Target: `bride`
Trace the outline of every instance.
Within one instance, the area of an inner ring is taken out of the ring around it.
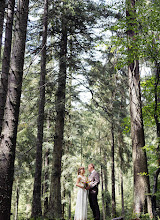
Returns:
[[[84,167],[80,167],[78,170],[78,175],[77,179],[76,186],[80,188],[79,189],[77,194],[77,198],[75,212],[74,220],[87,220],[87,190],[85,188],[85,184],[87,180],[87,178],[83,175],[85,174],[85,170]]]

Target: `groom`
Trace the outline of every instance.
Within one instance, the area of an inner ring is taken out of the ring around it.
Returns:
[[[95,171],[94,166],[92,163],[88,165],[88,170],[90,173],[89,178],[88,176],[89,183],[89,187],[87,188],[89,191],[89,200],[90,206],[92,210],[94,216],[94,220],[100,220],[100,213],[97,199],[98,191],[98,185],[100,182],[99,174]]]

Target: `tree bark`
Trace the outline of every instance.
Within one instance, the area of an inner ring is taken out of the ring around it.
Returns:
[[[44,6],[43,25],[43,30],[42,43],[41,62],[41,70],[39,88],[40,95],[39,104],[39,112],[38,116],[37,125],[38,130],[37,133],[36,152],[36,163],[35,172],[34,187],[33,192],[32,211],[32,217],[36,218],[42,215],[41,200],[41,186],[42,166],[42,154],[43,136],[44,118],[45,98],[45,86],[46,66],[46,52],[47,32],[48,12],[48,0],[44,0]]]
[[[48,210],[49,198],[48,200],[49,185],[49,161],[50,163],[49,158],[50,152],[49,148],[47,148],[45,154],[45,160],[44,158],[45,162],[45,167],[44,182],[45,182],[44,185],[44,216],[45,216]],[[48,131],[50,127],[49,119],[48,120]]]
[[[50,154],[50,149],[48,146],[45,153],[45,160],[44,158],[45,162],[44,160],[45,165],[44,163],[45,168],[44,181],[45,182],[44,185],[44,215],[45,217],[48,211],[49,205],[49,182],[50,182],[49,178],[50,174],[49,176],[50,172],[49,174],[50,158],[49,159]],[[50,112],[51,111],[48,111],[47,126],[48,131],[50,130],[51,126],[50,121],[51,123]],[[51,136],[48,136],[48,143],[49,141],[49,137]]]
[[[112,141],[111,152],[111,165],[112,169],[111,167],[112,171],[111,175],[112,185],[112,217],[115,217],[116,215],[116,207],[115,192],[115,171],[114,156],[115,145],[114,141],[115,143],[114,138],[114,128],[113,121],[112,119],[111,126],[111,137]]]
[[[71,192],[69,190],[69,201],[68,214],[68,220],[71,220]]]
[[[101,180],[101,188],[102,202],[102,206],[103,220],[107,219],[106,218],[105,213],[105,203],[104,192],[105,194],[104,189],[104,184],[103,171],[103,167],[102,162],[100,168],[101,166],[101,174],[100,172]],[[99,129],[99,135],[98,140],[99,146],[100,144],[100,138],[101,140],[100,135],[100,131]],[[100,156],[102,159],[102,150],[101,146],[98,147],[100,147]]]
[[[53,157],[52,171],[51,178],[50,198],[49,207],[49,216],[53,218],[58,218],[58,219],[62,217],[61,193],[61,163],[63,147],[64,128],[65,106],[65,102],[66,80],[66,65],[67,43],[67,26],[65,16],[65,12],[62,16],[62,31],[60,49],[59,71],[58,78],[58,88],[56,94],[56,101],[55,105],[56,109],[55,130],[54,144]]]
[[[2,125],[3,121],[4,111],[6,100],[7,91],[8,85],[8,80],[10,64],[11,45],[12,43],[12,32],[13,20],[14,14],[15,0],[9,0],[8,3],[8,7],[6,24],[5,33],[5,42],[3,55],[2,66],[1,84],[0,87],[0,135],[2,130]]]
[[[126,12],[128,29],[127,32],[128,38],[128,42],[132,45],[128,47],[128,63],[129,61],[128,67],[129,81],[130,103],[131,130],[132,146],[133,165],[134,173],[134,213],[138,215],[143,212],[146,213],[148,207],[148,213],[152,216],[152,211],[151,198],[148,194],[150,193],[150,187],[148,171],[147,164],[147,158],[145,150],[142,148],[145,146],[144,133],[142,113],[141,93],[140,88],[140,80],[139,69],[138,52],[136,46],[135,47],[136,41],[136,35],[134,29],[134,27],[136,31],[136,19],[135,4],[135,0],[130,0],[126,2],[128,7]],[[146,206],[147,203],[147,208]]]
[[[15,207],[14,220],[18,220],[18,212],[19,198],[19,185],[17,180],[16,193],[16,202]]]
[[[120,165],[120,177],[121,181],[120,179],[121,183],[121,206],[122,208],[121,215],[124,216],[124,199],[123,184],[123,142],[124,144],[123,139],[123,135],[121,131],[119,131],[118,143],[119,149]]]
[[[111,200],[108,189],[108,184],[107,169],[107,162],[106,155],[106,151],[104,151],[104,157],[105,169],[103,169],[104,177],[104,182],[106,197],[106,216],[108,216],[109,218],[110,214],[110,208],[109,203],[110,205]]]
[[[154,87],[155,99],[155,103],[154,116],[156,125],[157,135],[158,144],[157,149],[157,154],[158,168],[155,173],[154,177],[154,181],[152,195],[152,202],[153,214],[155,218],[157,218],[156,207],[156,197],[158,182],[158,178],[160,171],[160,123],[158,115],[159,115],[158,108],[158,106],[160,102],[160,95],[158,91],[158,88],[160,80],[160,64],[156,62],[155,64],[156,68],[155,82]]]
[[[14,165],[16,144],[17,132],[19,113],[20,102],[21,92],[23,73],[24,57],[25,49],[26,33],[28,16],[28,8],[29,0],[19,0],[17,8],[17,16],[14,41],[12,53],[11,66],[9,78],[7,97],[5,108],[4,119],[1,136],[0,145],[0,219],[10,220],[11,201],[12,189],[14,170]]]
[[[125,213],[124,212],[124,196],[123,183],[123,173],[121,169],[121,203],[122,209],[121,214],[123,217]]]
[[[129,69],[129,76],[130,98],[130,105],[131,125],[132,147],[133,162],[134,170],[134,212],[139,214],[143,212],[146,212],[146,203],[148,206],[148,211],[151,215],[152,212],[150,195],[146,195],[150,193],[150,188],[148,172],[147,163],[147,158],[145,150],[143,148],[145,145],[144,135],[143,124],[142,116],[141,99],[140,89],[139,72],[139,62],[137,61],[136,60],[134,64],[130,64]]]
[[[101,181],[102,195],[102,206],[103,216],[103,220],[107,219],[106,218],[105,205],[104,191],[104,185],[103,172],[103,168],[101,164]]]
[[[6,1],[5,0],[1,0],[0,9],[0,64],[1,62],[1,54],[2,42],[3,28],[4,21],[5,7],[5,3]]]
[[[155,100],[155,104],[154,115],[156,126],[157,135],[158,143],[157,149],[158,161],[158,166],[160,166],[160,124],[159,113],[158,106],[160,102],[160,93],[158,89],[158,88],[160,84],[160,63],[156,62],[155,66],[156,66],[155,84],[154,85]]]

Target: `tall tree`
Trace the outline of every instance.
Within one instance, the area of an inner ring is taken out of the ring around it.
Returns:
[[[160,89],[159,91],[160,85],[160,65],[159,60],[160,56],[159,43],[160,23],[159,20],[160,2],[156,0],[154,1],[150,1],[149,4],[142,4],[139,11],[145,10],[144,11],[140,13],[139,20],[139,24],[140,22],[142,29],[141,28],[142,43],[143,41],[141,52],[142,50],[142,56],[149,61],[150,66],[152,66],[151,70],[152,74],[148,80],[144,79],[144,83],[145,82],[148,89],[149,96],[148,97],[144,95],[147,101],[145,104],[143,109],[145,114],[145,108],[149,109],[149,113],[143,115],[148,117],[146,117],[148,123],[150,119],[149,116],[155,121],[156,130],[157,146],[155,146],[156,162],[158,163],[155,163],[156,169],[153,178],[153,182],[152,201],[153,213],[155,218],[157,218],[157,211],[156,199],[158,198],[156,194],[158,189],[158,178],[160,171],[160,113],[159,115],[160,109],[159,110],[160,104]],[[153,126],[153,122],[152,125],[150,126]],[[152,104],[149,103],[151,102]]]
[[[102,206],[103,220],[107,219],[106,218],[105,205],[105,198],[104,189],[104,185],[103,170],[103,166],[101,163],[101,182],[102,196]],[[100,155],[102,158],[102,154],[101,151],[102,151],[100,146]]]
[[[8,84],[8,80],[10,64],[11,45],[12,41],[12,32],[13,20],[14,14],[15,0],[9,0],[8,3],[8,7],[6,23],[5,34],[5,42],[3,55],[2,66],[1,84],[0,87],[0,133],[1,135],[3,119],[4,114],[4,110],[6,99]]]
[[[156,209],[156,197],[158,181],[158,177],[160,173],[160,125],[159,112],[158,108],[160,103],[160,91],[159,87],[160,83],[160,65],[156,60],[155,63],[155,75],[154,92],[155,97],[154,110],[154,117],[156,125],[157,141],[157,155],[158,167],[155,173],[154,178],[153,193],[152,201],[153,213],[154,217],[157,218]]]
[[[19,184],[17,179],[16,188],[16,195],[15,208],[14,216],[14,220],[17,220],[18,218],[18,212],[19,198]]]
[[[124,198],[123,183],[123,161],[124,163],[123,154],[123,146],[124,148],[123,134],[121,130],[122,129],[119,129],[118,136],[118,147],[120,162],[120,174],[121,190],[121,198],[122,212],[121,211],[122,215],[123,217],[124,215]]]
[[[148,213],[152,214],[152,208],[150,194],[149,196],[150,191],[150,187],[148,171],[147,164],[147,158],[145,150],[142,148],[145,146],[144,133],[142,113],[141,93],[140,84],[139,61],[136,40],[137,36],[136,34],[138,30],[136,20],[136,15],[135,0],[126,0],[127,8],[126,13],[127,25],[128,47],[128,72],[129,82],[130,104],[131,130],[132,146],[133,163],[134,173],[134,213],[137,213],[139,215],[143,212],[147,212],[148,207]],[[146,206],[147,203],[147,208]]]
[[[41,70],[39,88],[40,95],[39,102],[39,109],[37,122],[38,132],[37,130],[36,157],[35,177],[34,182],[33,197],[32,206],[32,217],[36,218],[42,215],[41,200],[41,186],[42,166],[42,153],[43,137],[44,117],[45,97],[45,86],[46,66],[46,47],[47,37],[48,17],[48,0],[44,0],[44,6],[43,25],[42,45],[41,60]]]
[[[6,1],[5,0],[1,0],[0,9],[0,63],[1,61],[1,55],[2,41],[3,29],[4,19],[5,9],[5,5]]]
[[[44,162],[45,164],[44,163],[45,167],[44,182],[44,197],[45,195],[44,200],[44,214],[45,216],[48,210],[48,206],[49,200],[48,200],[49,184],[49,158],[50,150],[48,149],[46,149],[44,161],[45,160]]]
[[[64,126],[65,113],[66,85],[66,81],[67,65],[72,67],[73,69],[78,70],[79,68],[78,66],[80,62],[78,59],[80,53],[85,52],[91,47],[91,30],[87,27],[91,27],[95,22],[96,15],[91,11],[95,10],[95,5],[90,2],[92,1],[83,1],[81,0],[77,1],[73,1],[69,0],[65,1],[55,1],[55,5],[57,4],[58,8],[61,8],[61,13],[57,13],[57,10],[54,9],[55,16],[57,27],[53,26],[53,30],[56,38],[61,40],[55,45],[58,45],[58,56],[59,68],[57,84],[57,88],[55,105],[56,110],[55,127],[54,149],[53,152],[53,159],[51,180],[49,210],[48,215],[58,218],[62,215],[61,198],[61,186],[60,182],[61,174],[61,161],[63,148]],[[66,59],[67,55],[68,43],[71,38],[72,42],[72,47],[74,52],[73,56]]]
[[[106,202],[105,207],[106,216],[110,216],[110,207],[109,205],[111,200],[108,188],[108,182],[107,167],[107,160],[106,156],[107,158],[106,153],[106,151],[104,151],[104,159],[105,169],[103,170],[104,176],[104,182],[105,196],[106,199],[105,204]]]
[[[14,170],[14,165],[16,144],[17,132],[19,113],[20,102],[22,82],[23,73],[24,57],[25,50],[26,34],[28,15],[28,10],[29,0],[18,0],[17,10],[16,17],[17,15],[14,40],[12,52],[10,73],[8,87],[7,98],[5,107],[4,120],[2,128],[2,133],[0,143],[0,219],[4,219],[9,220],[10,218],[11,199],[12,193],[12,189]]]
[[[112,117],[111,128],[111,167],[112,171],[111,173],[112,189],[112,217],[114,218],[116,215],[116,205],[115,190],[115,135],[114,130],[115,130],[114,128],[113,119]]]
[[[51,216],[55,218],[61,218],[62,216],[61,195],[61,180],[60,182],[61,174],[61,163],[63,146],[64,130],[65,105],[65,101],[66,79],[66,75],[67,67],[66,63],[67,47],[67,33],[66,12],[65,3],[63,0],[63,12],[61,24],[61,35],[60,50],[59,67],[58,82],[58,86],[56,94],[56,101],[55,106],[56,110],[55,127],[54,147],[53,154],[53,162],[52,166],[51,183],[50,193],[49,208],[49,216]]]

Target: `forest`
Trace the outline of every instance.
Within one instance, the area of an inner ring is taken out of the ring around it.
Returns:
[[[0,220],[55,219],[68,220],[74,219],[76,200],[78,189],[76,185],[77,171],[80,166],[85,167],[85,176],[89,175],[88,164],[93,163],[100,176],[98,199],[101,220],[116,220],[160,219],[160,59],[160,0],[22,0],[0,0]],[[87,220],[93,220],[93,215],[88,202]]]

